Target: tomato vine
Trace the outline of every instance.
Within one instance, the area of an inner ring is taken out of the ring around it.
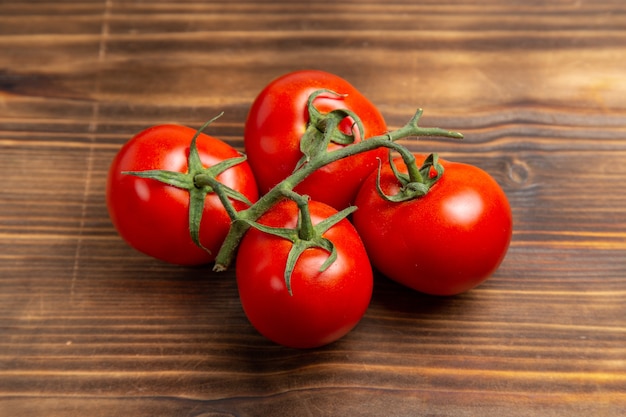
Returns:
[[[419,194],[423,195],[428,190],[423,187],[431,186],[435,181],[428,177],[426,181],[416,165],[414,155],[405,147],[397,143],[397,140],[414,136],[424,137],[429,136],[445,137],[459,139],[464,136],[460,133],[438,128],[423,128],[418,125],[423,112],[420,108],[415,114],[406,125],[396,130],[383,135],[372,137],[360,142],[350,144],[344,147],[329,151],[324,147],[317,147],[318,151],[311,153],[305,162],[301,165],[288,177],[275,186],[247,209],[237,212],[233,219],[233,223],[224,243],[217,255],[213,269],[217,272],[227,270],[234,257],[236,249],[241,239],[251,224],[280,200],[293,191],[294,187],[318,169],[331,163],[350,156],[382,147],[387,148],[400,154],[410,173],[409,178],[414,187],[420,189],[420,193],[414,193],[413,198]],[[339,120],[334,117],[328,117],[325,122],[325,128],[322,139],[327,144],[331,137],[337,135]],[[309,112],[314,107],[310,99],[309,104]],[[355,114],[350,116],[359,120]],[[436,162],[436,157],[431,160]]]
[[[397,140],[413,136],[435,136],[459,139],[463,137],[460,133],[438,128],[424,128],[418,125],[423,112],[420,108],[406,125],[396,130],[355,143],[354,136],[342,133],[338,126],[347,116],[353,120],[353,128],[363,130],[360,118],[353,112],[341,109],[322,114],[314,105],[314,99],[322,94],[341,95],[322,88],[310,94],[307,104],[310,122],[301,141],[303,156],[293,173],[275,186],[253,204],[240,193],[224,185],[216,177],[225,170],[246,160],[244,155],[226,160],[210,168],[204,168],[199,159],[195,145],[197,138],[220,114],[203,125],[192,138],[188,158],[189,171],[185,174],[161,170],[124,172],[125,174],[154,179],[169,185],[187,190],[190,194],[189,217],[189,231],[194,242],[200,246],[199,229],[204,198],[209,193],[216,193],[232,221],[229,231],[215,258],[214,271],[219,272],[228,269],[233,260],[238,246],[246,231],[251,227],[263,228],[268,234],[273,232],[254,222],[283,198],[290,198],[297,202],[302,201],[300,195],[293,191],[296,186],[319,168],[339,160],[358,154],[383,147],[400,154],[408,170],[408,175],[398,173],[398,178],[404,185],[402,195],[384,197],[394,201],[402,201],[424,195],[442,174],[443,168],[437,164],[437,156],[431,156],[421,168],[416,165],[414,155],[405,147],[397,143]],[[234,208],[231,199],[246,203],[248,207],[239,211]],[[320,233],[316,233],[315,239],[311,236],[309,240],[318,246],[327,247],[317,239]],[[328,145],[331,141],[345,146],[328,151]],[[434,166],[438,175],[433,177],[428,174]],[[303,215],[307,217],[305,206],[300,202],[299,207],[304,211]],[[355,209],[342,212],[341,218],[345,217]],[[304,220],[302,224],[309,224],[310,220]],[[285,278],[289,282],[288,273]]]

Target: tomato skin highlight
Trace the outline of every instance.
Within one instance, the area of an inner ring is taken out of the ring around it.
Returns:
[[[340,108],[346,108],[353,111],[362,121],[364,128],[363,137],[366,138],[383,134],[388,130],[383,117],[376,107],[353,86],[338,76],[321,71],[303,70],[286,74],[272,81],[258,95],[252,105],[245,124],[244,141],[248,160],[255,174],[261,193],[264,194],[292,172],[301,158],[300,141],[309,120],[307,105],[308,97],[316,90],[327,89],[340,94],[348,94],[343,98],[332,98],[326,95],[318,97],[314,102],[316,108],[324,113]],[[383,149],[377,149],[335,162],[319,169],[293,189],[298,193],[309,195],[312,200],[323,202],[339,210],[348,207],[353,200],[363,179],[377,166],[377,158],[385,159],[387,152]],[[349,132],[352,124],[349,119],[345,119],[341,129],[345,132]],[[357,132],[355,143],[362,139],[361,134]],[[329,148],[338,147],[343,145],[331,144]]]
[[[364,247],[355,229],[347,219],[343,219],[322,235],[334,243],[338,256],[334,263],[324,272],[318,271],[329,255],[324,249],[314,248],[305,250],[297,261],[291,280],[293,296],[289,294],[284,277],[287,256],[292,246],[289,240],[264,233],[256,229],[250,229],[241,241],[236,262],[236,277],[242,307],[251,324],[264,336],[276,343],[292,348],[309,348],[318,347],[336,341],[355,327],[365,313],[371,298],[373,287],[373,273]],[[261,217],[258,222],[268,226],[292,228],[296,226],[298,213],[296,203],[284,200]],[[335,213],[334,209],[322,203],[311,201],[310,208],[313,225]]]
[[[131,246],[143,253],[169,263],[183,265],[197,265],[209,263],[213,261],[229,229],[230,220],[217,195],[212,193],[206,196],[200,230],[200,241],[211,253],[197,246],[191,239],[189,229],[189,192],[154,180],[123,174],[124,171],[164,170],[186,173],[188,168],[187,161],[190,143],[197,130],[188,127],[170,124],[152,126],[133,136],[120,150],[112,161],[107,177],[106,198],[110,218],[121,237]],[[253,202],[258,199],[258,190],[251,170],[246,161],[221,173],[217,178],[222,183],[240,192]],[[236,149],[218,139],[202,133],[197,140],[197,146],[201,161],[205,167],[212,166],[223,160],[240,156]],[[245,208],[245,204],[235,201],[234,205],[237,210]]]
[[[446,171],[425,196],[402,203],[387,202],[380,197],[376,189],[376,171],[366,179],[356,199],[356,205],[360,208],[353,214],[353,222],[363,240],[374,267],[387,277],[415,290],[428,294],[445,296],[458,294],[470,290],[483,282],[498,268],[505,256],[511,239],[513,223],[510,206],[503,191],[494,179],[477,166],[439,160]],[[400,187],[388,163],[381,168],[381,189],[388,195],[396,193]],[[400,172],[406,173],[406,168],[400,159],[396,159],[395,164]],[[425,157],[416,155],[418,162]]]

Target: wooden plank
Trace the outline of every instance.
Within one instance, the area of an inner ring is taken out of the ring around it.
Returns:
[[[487,1],[298,2],[82,1],[73,2],[7,1],[0,3],[0,390],[0,415],[99,416],[123,414],[141,416],[219,415],[500,416],[620,416],[626,413],[626,87],[626,5],[618,0],[533,2]],[[439,152],[444,158],[474,164],[488,171],[504,187],[513,208],[515,229],[510,250],[498,272],[480,287],[454,298],[435,298],[413,293],[377,274],[371,308],[354,331],[338,342],[320,349],[303,351],[281,348],[264,339],[249,324],[239,304],[233,270],[216,274],[208,268],[181,268],[150,259],[127,246],[112,228],[105,205],[105,177],[114,152],[136,132],[155,123],[174,122],[197,127],[223,110],[226,114],[208,129],[241,150],[244,120],[251,102],[267,81],[297,68],[319,68],[344,76],[379,106],[392,129],[403,125],[419,106],[425,109],[422,125],[436,125],[465,132],[464,141],[407,138],[401,142],[416,152]]]

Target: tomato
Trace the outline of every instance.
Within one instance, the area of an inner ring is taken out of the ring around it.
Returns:
[[[360,321],[370,302],[373,286],[373,273],[364,247],[356,231],[350,222],[344,218],[323,233],[322,237],[329,239],[336,247],[337,259],[322,273],[320,268],[330,255],[326,250],[319,248],[307,248],[297,260],[290,281],[291,295],[284,276],[288,254],[293,246],[291,241],[251,228],[245,235],[239,247],[235,268],[238,288],[242,306],[250,322],[262,335],[281,345],[297,348],[309,348],[321,346],[332,342],[347,334]],[[293,228],[297,225],[298,209],[294,201],[286,200],[274,206],[259,219],[259,223],[272,227]],[[313,224],[317,224],[338,211],[322,203],[311,201],[309,207]]]
[[[263,194],[292,173],[303,155],[300,149],[300,140],[306,129],[309,119],[307,103],[309,97],[315,90],[326,89],[348,96],[342,97],[324,95],[317,97],[313,103],[320,112],[329,112],[336,109],[345,108],[355,113],[362,121],[364,132],[359,132],[355,129],[355,142],[359,142],[363,138],[384,134],[387,130],[383,117],[374,105],[348,82],[338,76],[321,71],[305,70],[287,74],[273,81],[262,90],[253,103],[245,124],[244,141],[246,152],[260,189]],[[381,148],[337,161],[319,169],[297,186],[294,191],[311,196],[312,200],[323,202],[339,210],[348,206],[353,200],[363,179],[377,166],[377,158],[386,158],[386,152]],[[349,117],[342,121],[341,130],[345,133],[350,133],[354,121]],[[343,145],[331,143],[329,150]]]
[[[190,192],[186,190],[169,185],[154,179],[143,178],[122,173],[128,171],[165,170],[183,173],[188,172],[188,158],[191,141],[197,130],[187,127],[167,124],[151,127],[132,137],[121,149],[113,160],[108,173],[106,195],[107,205],[111,220],[119,233],[132,247],[148,255],[167,262],[184,265],[199,265],[213,261],[229,229],[230,219],[216,194],[211,193],[206,196],[199,232],[199,241],[210,253],[196,245],[190,236],[189,217]],[[225,170],[216,177],[219,181],[254,201],[258,198],[257,186],[249,165],[244,162]],[[220,140],[205,134],[199,134],[196,144],[200,160],[206,168],[228,159],[240,156],[236,149]],[[236,210],[247,207],[243,202],[233,201]]]
[[[365,181],[354,203],[360,208],[353,214],[353,221],[363,240],[374,267],[389,278],[418,291],[435,295],[453,295],[469,290],[487,279],[498,268],[506,253],[512,236],[512,215],[507,198],[495,180],[484,171],[474,166],[440,160],[444,168],[444,172],[427,194],[419,198],[399,203],[387,202],[378,194],[376,185],[377,171],[373,172]],[[399,184],[388,163],[381,169],[380,186],[385,195],[397,194]],[[406,167],[400,158],[394,162],[400,172],[407,172]]]

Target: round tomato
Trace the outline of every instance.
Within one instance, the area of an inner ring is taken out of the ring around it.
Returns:
[[[487,279],[498,267],[506,254],[512,234],[512,215],[507,198],[495,180],[484,171],[475,166],[439,160],[444,169],[443,174],[425,196],[403,202],[388,202],[378,194],[376,183],[378,173],[374,171],[365,181],[354,203],[360,208],[353,214],[353,222],[363,240],[374,267],[389,278],[418,291],[435,295],[453,295],[469,290]],[[380,182],[381,190],[387,195],[397,194],[400,185],[387,162],[381,170]],[[394,162],[400,172],[406,173],[406,167],[400,158]]]
[[[245,148],[260,189],[263,194],[292,173],[303,155],[300,149],[300,140],[306,130],[309,119],[307,104],[310,95],[317,90],[326,89],[345,96],[340,97],[327,94],[317,97],[313,103],[316,109],[323,113],[339,109],[349,109],[361,119],[364,131],[360,132],[354,128],[355,142],[373,136],[384,134],[387,130],[386,124],[381,114],[371,102],[345,80],[335,75],[320,71],[304,70],[287,74],[273,81],[262,90],[253,103],[247,118],[244,135]],[[386,151],[381,148],[337,161],[319,169],[307,178],[295,188],[297,192],[311,196],[312,200],[323,202],[339,210],[349,206],[353,200],[363,179],[377,166],[377,158],[386,158]],[[344,133],[351,134],[354,121],[348,116],[342,122],[340,126]],[[329,148],[344,146],[339,144],[331,143]]]
[[[216,194],[210,193],[206,196],[199,231],[199,241],[210,253],[196,245],[190,236],[189,215],[190,194],[188,190],[169,185],[155,179],[144,178],[123,173],[127,171],[165,170],[174,172],[187,173],[190,144],[197,131],[192,128],[170,124],[151,127],[137,134],[124,145],[115,157],[109,169],[106,192],[107,207],[112,221],[119,234],[134,248],[148,255],[167,262],[184,265],[196,265],[212,262],[230,227],[230,219]],[[249,166],[245,161],[223,171],[217,176],[217,180],[247,197],[251,202],[258,198],[257,186]],[[224,160],[241,156],[234,148],[220,140],[205,134],[199,134],[196,144],[202,166],[210,167]],[[232,201],[237,210],[247,207],[244,203]]]
[[[297,348],[309,348],[321,346],[332,342],[347,334],[361,319],[369,305],[373,288],[373,273],[364,247],[356,231],[350,222],[344,218],[324,232],[321,236],[331,241],[336,249],[337,257],[328,268],[320,272],[321,267],[330,255],[325,249],[311,248],[304,250],[296,262],[290,280],[291,294],[284,275],[288,256],[293,245],[290,240],[263,232],[253,228],[248,231],[240,244],[236,261],[236,278],[242,306],[250,322],[262,335],[281,345]],[[296,204],[291,200],[281,202],[272,208],[259,219],[259,223],[272,227],[295,228],[298,221],[298,209]],[[311,201],[309,205],[313,225],[337,213],[334,209],[322,203]]]

